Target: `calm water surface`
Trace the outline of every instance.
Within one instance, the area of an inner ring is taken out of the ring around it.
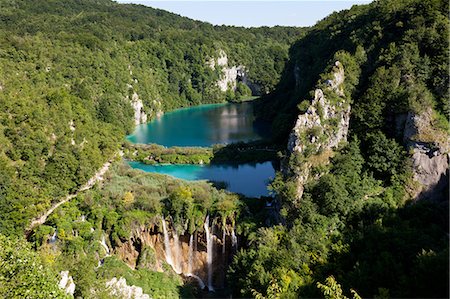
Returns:
[[[226,189],[232,192],[239,193],[252,197],[269,196],[267,186],[269,179],[273,179],[275,175],[275,171],[272,162],[268,162],[252,164],[228,165],[203,165],[181,164],[170,164],[148,165],[138,162],[128,162],[131,167],[145,171],[163,174],[187,180],[207,180],[215,182],[222,182],[226,183]]]
[[[127,136],[128,140],[135,143],[154,143],[166,146],[204,146],[208,147],[214,144],[257,140],[268,136],[268,124],[256,124],[253,114],[253,103],[248,102],[239,104],[222,104],[204,105],[172,111],[149,123],[138,126],[132,135]],[[267,182],[276,175],[272,162],[234,165],[204,165],[174,164],[148,165],[137,162],[129,162],[131,167],[148,172],[160,173],[187,180],[208,180],[214,182],[225,182],[227,190],[251,197],[268,196]]]
[[[127,136],[128,140],[134,143],[154,143],[166,146],[203,146],[207,147],[216,144],[229,143],[241,141],[249,141],[256,140],[267,137],[269,125],[255,122],[255,118],[253,114],[253,103],[249,102],[238,104],[222,104],[202,105],[189,108],[180,109],[164,114],[163,116],[148,123],[137,126],[132,135]]]

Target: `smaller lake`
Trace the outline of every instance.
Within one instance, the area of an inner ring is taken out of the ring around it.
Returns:
[[[232,192],[244,194],[245,196],[252,197],[268,196],[269,194],[267,187],[269,180],[275,178],[275,171],[272,162],[268,162],[252,164],[226,165],[203,165],[181,164],[170,164],[148,165],[138,162],[128,162],[131,167],[148,172],[163,174],[186,180],[208,180],[214,182],[225,182],[227,185],[226,189]]]
[[[162,117],[155,119],[148,123],[137,126],[132,135],[126,136],[130,142],[147,144],[154,143],[168,147],[173,146],[199,146],[208,147],[214,144],[227,144],[242,141],[252,141],[267,137],[271,127],[267,124],[255,121],[252,102],[246,102],[237,104],[220,104],[202,105],[188,108],[178,109],[164,114]]]

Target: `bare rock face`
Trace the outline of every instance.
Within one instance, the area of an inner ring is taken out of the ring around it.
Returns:
[[[113,252],[118,258],[126,263],[132,269],[139,268],[143,268],[161,272],[164,271],[164,263],[166,263],[177,273],[184,276],[187,279],[191,279],[195,282],[199,282],[199,285],[202,289],[207,284],[208,278],[208,257],[205,233],[197,232],[192,235],[184,233],[176,237],[176,232],[169,227],[168,229],[168,243],[169,247],[166,251],[164,236],[156,226],[151,227],[141,226],[134,228],[131,232],[130,239],[115,247]],[[213,233],[212,238],[213,243],[212,250],[212,283],[215,287],[224,285],[226,269],[232,258],[237,248],[236,240],[233,241],[234,231],[230,226],[225,233],[219,228],[212,229],[218,232],[221,237]],[[166,256],[169,252],[170,257]]]
[[[144,106],[137,93],[135,91],[132,96],[131,102],[130,102],[132,107],[134,111],[134,116],[135,124],[137,125],[142,124],[147,122],[147,115],[144,110]]]
[[[424,199],[437,201],[444,200],[448,195],[449,161],[449,152],[450,148],[448,140],[448,134],[433,127],[433,116],[432,109],[428,108],[427,110],[419,114],[410,112],[406,115],[399,116],[397,120],[397,130],[402,130],[404,143],[410,151],[411,155],[413,171],[413,179],[416,183],[411,189],[412,197],[417,200],[422,200]]]
[[[58,285],[60,289],[64,289],[66,293],[73,296],[75,289],[76,286],[75,285],[72,276],[69,276],[69,271],[61,271],[60,274],[61,279]]]
[[[122,277],[118,279],[115,277],[110,280],[111,281],[106,282],[106,286],[110,293],[113,298],[134,299],[150,299],[151,297],[143,292],[142,288],[137,286],[132,285],[132,286],[127,285],[126,279]]]
[[[134,269],[139,255],[139,251],[136,249],[131,240],[126,241],[128,242],[123,243],[118,247],[115,248],[115,252],[114,252],[118,257],[120,259],[125,262],[129,267]]]
[[[351,108],[342,88],[342,85],[345,79],[344,68],[340,62],[336,61],[331,76],[333,77],[325,81],[326,86],[324,90],[330,95],[332,95],[333,100],[327,99],[323,90],[319,88],[315,90],[315,94],[310,106],[304,114],[299,115],[295,125],[289,137],[287,148],[289,155],[301,155],[304,159],[302,165],[298,165],[291,169],[283,169],[283,173],[289,173],[294,175],[297,187],[297,199],[301,199],[303,192],[303,187],[309,178],[310,168],[316,163],[326,161],[331,154],[331,150],[337,147],[340,142],[346,141],[349,127],[350,113]]]
[[[228,66],[228,58],[226,53],[222,50],[220,50],[218,59],[211,58],[206,64],[213,70],[217,65],[221,68],[222,72],[221,77],[217,83],[218,87],[222,92],[226,92],[228,90],[236,91],[237,82],[241,82],[245,84],[252,90],[252,94],[257,95],[261,95],[262,91],[261,86],[249,80],[245,66],[240,65],[238,66]]]

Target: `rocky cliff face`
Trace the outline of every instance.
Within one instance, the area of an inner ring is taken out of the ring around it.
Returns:
[[[142,124],[147,122],[147,115],[144,110],[144,106],[137,93],[135,91],[132,95],[130,103],[134,111],[134,115],[135,125],[137,125]]]
[[[408,149],[411,154],[414,184],[410,188],[412,198],[417,200],[430,199],[437,201],[444,200],[448,195],[449,163],[449,156],[450,148],[448,140],[448,134],[433,127],[433,115],[432,107],[418,114],[412,112],[396,117],[397,129],[403,136],[403,140]]]
[[[221,77],[217,84],[219,88],[223,93],[230,89],[234,91],[237,85],[237,82],[241,82],[247,85],[252,91],[252,95],[261,95],[262,89],[258,84],[254,83],[249,80],[245,66],[241,65],[237,66],[228,66],[228,58],[226,53],[222,50],[219,51],[219,57],[215,59],[213,58],[208,61],[208,65],[213,69],[217,66],[221,69],[222,72]]]
[[[110,294],[113,298],[134,299],[150,299],[149,295],[144,293],[141,287],[127,285],[126,279],[122,277],[118,279],[114,277],[110,281],[106,282],[106,286]]]
[[[69,276],[69,271],[61,271],[60,274],[61,279],[60,280],[58,285],[60,289],[64,289],[67,294],[73,296],[75,289],[76,286],[75,285],[72,276]]]
[[[150,104],[146,103],[151,107],[146,107],[143,102],[140,98],[139,95],[134,89],[132,84],[127,84],[128,91],[132,91],[131,98],[127,94],[126,99],[130,104],[134,112],[134,119],[135,125],[144,124],[153,117],[159,117],[163,114],[161,102],[158,100],[153,100]],[[129,72],[130,76],[133,76],[133,72],[130,65],[128,65]],[[134,84],[138,84],[138,80],[133,78],[132,83]]]
[[[344,68],[340,62],[336,61],[329,79],[324,82],[325,89],[317,88],[314,93],[314,97],[307,111],[303,114],[299,115],[295,125],[289,137],[287,149],[289,157],[298,156],[296,157],[302,161],[296,165],[289,168],[284,166],[283,172],[294,176],[297,188],[297,199],[301,198],[303,194],[303,187],[309,178],[311,168],[321,163],[326,163],[332,154],[332,149],[336,148],[340,142],[346,141],[348,132],[350,116],[350,104],[343,91],[342,86],[345,79]]]
[[[212,251],[208,252],[207,243],[207,236],[205,232],[194,232],[192,235],[186,232],[178,235],[176,231],[168,225],[166,237],[159,226],[155,225],[151,227],[140,226],[133,229],[130,239],[120,244],[116,244],[112,253],[125,262],[132,268],[146,268],[154,271],[158,271],[162,272],[164,263],[169,264],[176,273],[181,274],[187,279],[197,282],[201,288],[208,286],[211,288],[224,286],[225,276],[226,269],[237,247],[237,239],[232,228],[228,227],[224,230],[212,225],[210,237],[212,241]],[[210,255],[211,261],[211,266],[208,265],[208,254]]]

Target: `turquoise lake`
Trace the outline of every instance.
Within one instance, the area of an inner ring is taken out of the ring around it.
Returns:
[[[139,125],[132,135],[127,136],[128,140],[134,143],[154,143],[166,146],[201,146],[208,147],[214,144],[225,144],[242,141],[249,141],[262,139],[268,135],[268,124],[256,123],[253,113],[253,103],[247,102],[239,104],[220,104],[204,105],[181,109],[169,112],[147,124]],[[130,166],[144,171],[163,174],[186,180],[208,180],[212,182],[218,182],[225,183],[226,189],[232,192],[243,194],[250,197],[268,196],[267,183],[276,175],[272,162],[232,165],[206,165],[172,164],[148,165],[138,162],[129,162]]]
[[[269,129],[269,125],[261,123],[256,123],[253,113],[253,103],[248,102],[237,104],[220,104],[202,105],[189,108],[178,109],[164,114],[163,116],[148,123],[137,126],[132,135],[126,136],[130,142],[147,144],[154,143],[166,146],[201,146],[208,147],[214,144],[225,144],[242,141],[249,141],[261,139],[268,136]]]
[[[138,162],[128,162],[130,166],[136,169],[140,169],[144,171],[168,175],[187,180],[208,180],[214,182],[224,182],[226,185],[226,189],[232,192],[244,194],[249,197],[253,197],[268,196],[269,194],[267,187],[269,180],[274,178],[275,172],[272,162],[268,162],[253,164],[225,165],[202,165],[180,164],[170,164],[148,165]]]

